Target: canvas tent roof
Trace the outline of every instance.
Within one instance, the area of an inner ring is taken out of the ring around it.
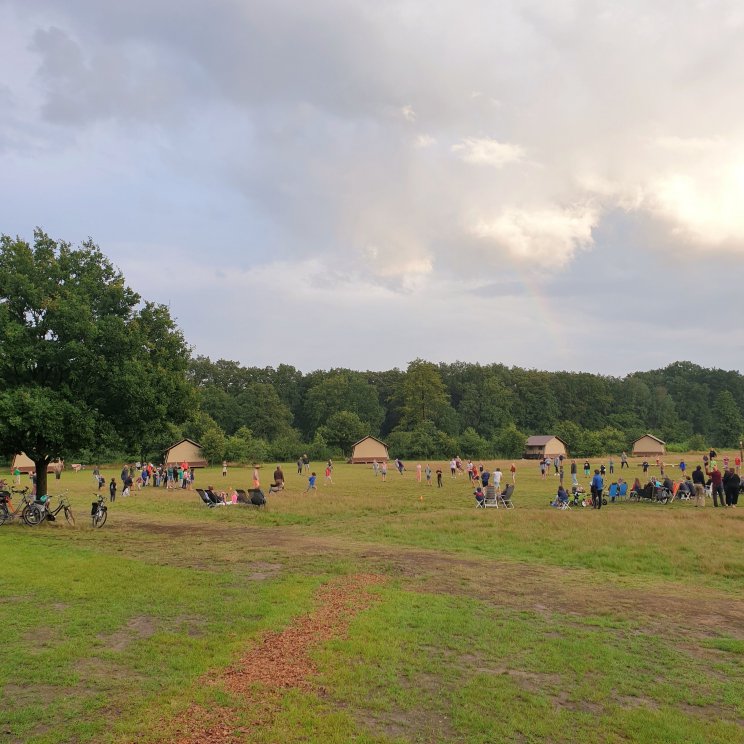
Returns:
[[[654,440],[660,444],[665,445],[665,441],[664,441],[657,437],[649,433],[650,434],[645,434],[638,438],[634,440],[634,443],[642,440],[648,437]]]
[[[561,442],[565,445],[565,441],[561,438],[557,436],[553,435],[536,435],[530,436],[527,440],[527,446],[542,446],[547,444],[554,439],[555,439]]]

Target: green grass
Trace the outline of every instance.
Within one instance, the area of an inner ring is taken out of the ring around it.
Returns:
[[[272,496],[266,511],[239,506],[205,510],[194,493],[148,489],[111,505],[108,524],[100,531],[87,526],[93,489],[90,473],[67,474],[49,486],[68,488],[78,522],[74,529],[60,522],[31,528],[13,524],[0,527],[0,623],[4,637],[0,659],[0,740],[29,743],[167,741],[173,718],[193,702],[224,705],[249,721],[252,704],[203,681],[220,672],[269,629],[279,629],[314,606],[316,589],[334,576],[358,572],[387,574],[378,602],[355,618],[348,633],[314,650],[322,693],[290,691],[280,697],[268,719],[244,738],[258,742],[532,742],[742,742],[743,643],[744,510],[696,509],[689,505],[611,504],[598,513],[589,509],[558,512],[547,507],[558,478],[541,481],[535,464],[519,463],[514,511],[477,510],[464,476],[437,489],[418,484],[413,473],[390,473],[384,484],[363,466],[337,466],[333,485],[319,487],[318,494],[301,494],[306,482],[287,465],[287,491]],[[247,485],[250,471],[233,469],[226,480],[216,470],[198,471],[198,485]]]

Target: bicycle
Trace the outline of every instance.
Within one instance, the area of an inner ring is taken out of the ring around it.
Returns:
[[[75,526],[75,521],[70,504],[66,496],[67,492],[59,495],[59,505],[54,509],[50,508],[51,497],[47,496],[32,503],[28,511],[24,511],[23,517],[25,522],[30,526],[36,526],[45,520],[52,521],[56,521],[56,516],[60,511],[64,510],[64,515],[66,520],[71,526]]]
[[[91,510],[92,528],[102,528],[106,521],[108,509],[105,503],[104,495],[98,494],[93,495],[97,497],[97,501],[92,502]]]
[[[26,522],[25,515],[33,505],[27,495],[30,488],[26,487],[22,489],[0,490],[0,525],[18,518]],[[22,497],[17,507],[11,509],[12,505],[13,495]]]

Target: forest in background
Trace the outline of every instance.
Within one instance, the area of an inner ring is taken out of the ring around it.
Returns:
[[[197,356],[190,361],[187,376],[197,393],[198,409],[183,427],[172,427],[148,452],[154,457],[181,435],[200,441],[210,461],[291,461],[306,451],[313,459],[347,456],[353,443],[369,433],[388,442],[391,456],[406,458],[448,458],[454,455],[477,458],[522,456],[527,435],[554,434],[565,440],[572,455],[581,457],[622,452],[639,435],[649,432],[665,440],[672,452],[737,446],[744,432],[744,376],[738,372],[704,368],[689,362],[677,362],[658,370],[633,373],[621,378],[588,373],[536,371],[496,364],[411,362],[406,369],[361,372],[342,368],[304,373],[289,365],[260,368],[243,366],[236,362]]]

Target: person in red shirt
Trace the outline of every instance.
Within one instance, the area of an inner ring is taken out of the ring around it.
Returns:
[[[712,491],[712,495],[714,503],[714,507],[718,507],[718,500],[720,497],[720,505],[725,508],[726,502],[722,483],[723,477],[719,469],[714,465],[713,470],[709,471],[706,466],[706,475],[711,478]]]

